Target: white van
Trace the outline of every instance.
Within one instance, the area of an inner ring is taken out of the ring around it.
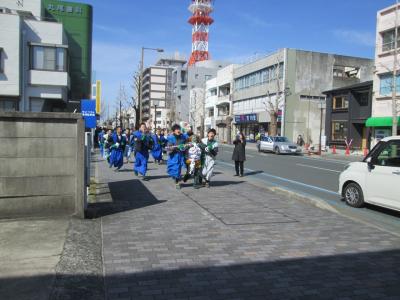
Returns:
[[[382,139],[371,151],[369,155],[361,162],[350,163],[341,174],[339,180],[339,192],[350,206],[355,207],[362,207],[364,203],[368,203],[400,211],[400,136],[394,136]]]

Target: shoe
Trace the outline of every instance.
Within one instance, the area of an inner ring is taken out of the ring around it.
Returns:
[[[189,174],[185,174],[183,179],[183,183],[184,181],[185,183],[189,180],[190,176]]]
[[[176,185],[176,189],[180,190],[181,188],[181,187],[180,183],[177,183]]]
[[[149,178],[146,176],[142,176],[142,180],[145,181],[149,181]]]
[[[232,175],[235,177],[239,177],[239,174],[234,174],[236,175]]]
[[[203,182],[201,183],[203,187],[206,187],[206,182]]]
[[[206,188],[210,188],[210,182],[206,182],[205,185]]]
[[[243,173],[242,175],[241,173],[240,177],[244,177]]]

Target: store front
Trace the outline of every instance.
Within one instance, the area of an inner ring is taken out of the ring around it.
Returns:
[[[268,130],[269,126],[269,123],[265,122],[260,123],[260,118],[259,114],[247,114],[243,115],[235,115],[235,120],[234,118],[235,124],[236,132],[242,132],[245,136],[247,141],[251,142],[255,142],[255,137],[259,131],[262,135],[269,131]]]
[[[385,137],[392,136],[392,126],[393,118],[391,117],[372,117],[367,120],[366,125],[368,127],[372,129],[372,142],[374,146],[376,144]],[[400,127],[398,127],[397,134],[398,135],[400,135]],[[400,116],[398,119],[398,124],[400,124]]]

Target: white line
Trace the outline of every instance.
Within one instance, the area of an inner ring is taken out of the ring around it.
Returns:
[[[327,171],[331,172],[340,173],[342,172],[340,171],[329,169],[318,167],[308,165],[302,164],[297,164],[295,165],[305,167],[321,170]]]
[[[289,183],[294,184],[308,188],[322,192],[337,196],[339,196],[340,195],[336,192],[326,189],[311,185],[281,177],[273,175],[264,172],[259,174],[260,175],[271,178],[283,181]],[[230,167],[234,167],[234,165],[233,164],[225,163],[227,162],[218,161],[218,165],[219,164],[225,165]],[[254,170],[245,168],[246,171],[253,172],[257,172]]]

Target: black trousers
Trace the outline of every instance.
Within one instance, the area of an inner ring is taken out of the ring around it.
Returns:
[[[242,161],[235,161],[235,165],[236,175],[240,175],[238,174],[243,175],[244,173],[244,162]]]

